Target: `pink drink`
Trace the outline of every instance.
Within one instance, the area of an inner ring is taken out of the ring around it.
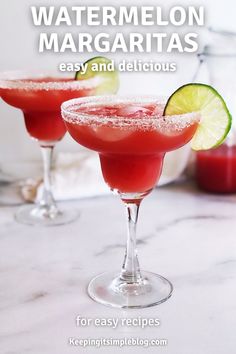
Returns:
[[[171,296],[173,288],[171,283],[163,277],[153,273],[140,271],[136,248],[136,229],[139,207],[142,200],[154,187],[161,173],[163,158],[166,152],[176,149],[187,143],[192,137],[197,128],[200,117],[197,113],[185,114],[181,116],[163,116],[164,103],[155,97],[130,97],[108,96],[98,97],[84,98],[64,102],[62,106],[62,116],[69,132],[76,141],[82,145],[98,152],[100,157],[102,171],[105,180],[113,191],[118,192],[125,206],[127,213],[128,234],[126,251],[121,272],[107,272],[95,277],[89,284],[88,291],[91,298],[100,303],[120,308],[139,308],[153,306],[167,300]]]
[[[214,193],[236,193],[236,147],[224,144],[219,147],[215,149],[207,151],[197,152],[196,170],[196,174],[197,182],[200,188],[206,191]]]
[[[63,138],[66,132],[66,128],[61,115],[60,108],[63,101],[74,98],[95,94],[96,91],[103,82],[102,78],[95,77],[88,79],[78,80],[44,74],[28,72],[13,72],[0,73],[0,96],[8,104],[21,110],[24,116],[25,125],[30,136],[38,140],[40,145],[43,159],[44,173],[44,185],[40,200],[35,207],[31,205],[22,206],[16,214],[16,220],[23,224],[33,225],[54,226],[69,223],[77,218],[77,212],[71,211],[67,211],[61,212],[57,206],[52,194],[51,183],[51,173],[52,153],[56,142]]]
[[[191,139],[195,132],[198,124],[199,118],[196,114],[182,115],[184,116],[162,117],[164,105],[150,98],[144,99],[140,102],[133,102],[128,99],[117,101],[114,97],[114,102],[106,102],[106,98],[101,98],[101,102],[95,98],[87,103],[77,104],[73,104],[73,100],[68,106],[71,114],[66,114],[66,107],[63,115],[67,128],[73,138],[82,145],[98,152],[99,153],[103,175],[105,180],[113,190],[117,190],[121,193],[147,193],[154,187],[159,178],[161,173],[164,154],[169,151],[174,150],[184,145]]]

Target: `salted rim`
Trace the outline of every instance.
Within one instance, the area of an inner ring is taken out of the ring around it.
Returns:
[[[95,88],[105,80],[105,78],[98,76],[88,79],[81,80],[61,81],[47,81],[36,82],[29,79],[42,79],[48,77],[48,78],[59,79],[59,74],[57,77],[55,73],[40,73],[21,71],[9,71],[0,73],[0,89],[19,89],[28,91],[31,90],[75,90],[84,89]],[[65,79],[69,78],[62,75],[61,79],[65,78]]]
[[[61,113],[63,118],[66,122],[81,125],[90,124],[105,125],[109,123],[117,127],[133,127],[137,126],[150,129],[151,128],[157,129],[158,128],[169,130],[181,130],[200,121],[200,112],[192,112],[179,115],[163,116],[158,115],[146,118],[131,118],[116,116],[101,116],[84,113],[76,112],[80,107],[91,106],[98,104],[105,105],[109,104],[132,103],[142,104],[153,103],[166,105],[167,99],[159,96],[130,96],[111,95],[107,96],[94,96],[68,100],[61,105]]]

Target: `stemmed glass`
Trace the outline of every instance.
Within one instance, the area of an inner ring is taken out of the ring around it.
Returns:
[[[111,271],[97,276],[89,283],[88,290],[90,297],[96,301],[106,305],[122,308],[139,308],[152,306],[163,302],[171,296],[173,288],[171,283],[163,276],[149,272],[141,271],[138,260],[136,246],[136,229],[140,204],[145,196],[149,194],[154,187],[161,174],[163,159],[166,152],[177,149],[189,142],[196,130],[200,118],[198,113],[192,113],[179,116],[163,117],[164,100],[157,97],[142,96],[138,97],[98,96],[66,101],[62,105],[62,115],[69,133],[78,143],[99,153],[102,171],[104,179],[114,193],[119,195],[126,208],[128,232],[126,251],[121,271]]]
[[[43,190],[41,198],[37,205],[27,205],[20,208],[15,215],[17,221],[24,224],[35,225],[52,226],[69,223],[77,218],[79,212],[72,210],[67,210],[61,211],[55,201],[52,192],[51,171],[52,155],[55,144],[62,139],[66,132],[66,129],[60,113],[60,107],[62,102],[72,98],[85,96],[94,94],[95,90],[98,86],[101,80],[97,78],[79,81],[64,77],[59,74],[55,75],[51,73],[19,72],[5,72],[0,75],[0,95],[4,101],[10,105],[22,110],[27,131],[32,138],[38,141],[41,149],[44,171],[43,186]]]

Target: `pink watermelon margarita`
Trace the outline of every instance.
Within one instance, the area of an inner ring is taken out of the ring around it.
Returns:
[[[163,159],[166,152],[176,149],[189,142],[196,131],[200,118],[200,113],[192,113],[175,116],[163,116],[164,102],[155,97],[141,97],[97,96],[67,101],[62,106],[62,114],[67,128],[72,137],[80,144],[99,153],[102,171],[105,180],[112,190],[119,194],[126,207],[128,226],[128,235],[125,256],[121,272],[112,272],[104,273],[92,279],[88,287],[89,296],[96,301],[106,305],[122,308],[138,308],[156,305],[168,299],[172,293],[172,284],[162,276],[147,272],[140,271],[136,248],[136,228],[139,206],[142,200],[155,186],[161,174]]]
[[[38,141],[42,151],[44,166],[44,187],[42,197],[37,206],[24,206],[16,213],[16,218],[19,222],[32,225],[37,225],[52,226],[67,223],[74,220],[77,214],[73,211],[65,211],[62,213],[58,208],[54,200],[51,190],[50,168],[51,164],[52,152],[55,143],[62,139],[66,132],[66,127],[61,117],[60,108],[62,102],[69,99],[95,94],[102,80],[96,77],[91,79],[83,80],[76,80],[68,78],[47,75],[43,75],[21,72],[10,72],[1,74],[0,81],[0,95],[6,103],[21,110],[23,114],[26,128],[30,136]]]

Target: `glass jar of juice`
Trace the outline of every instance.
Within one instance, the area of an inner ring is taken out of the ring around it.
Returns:
[[[199,78],[202,73],[204,68],[207,75],[206,83],[211,85],[223,96],[232,115],[233,120],[231,130],[226,140],[221,146],[210,151],[204,151],[196,153],[196,181],[200,189],[214,193],[232,193],[236,192],[236,75],[236,33],[210,30],[212,43],[206,46],[201,54],[199,54],[200,64],[194,81],[200,81]]]

